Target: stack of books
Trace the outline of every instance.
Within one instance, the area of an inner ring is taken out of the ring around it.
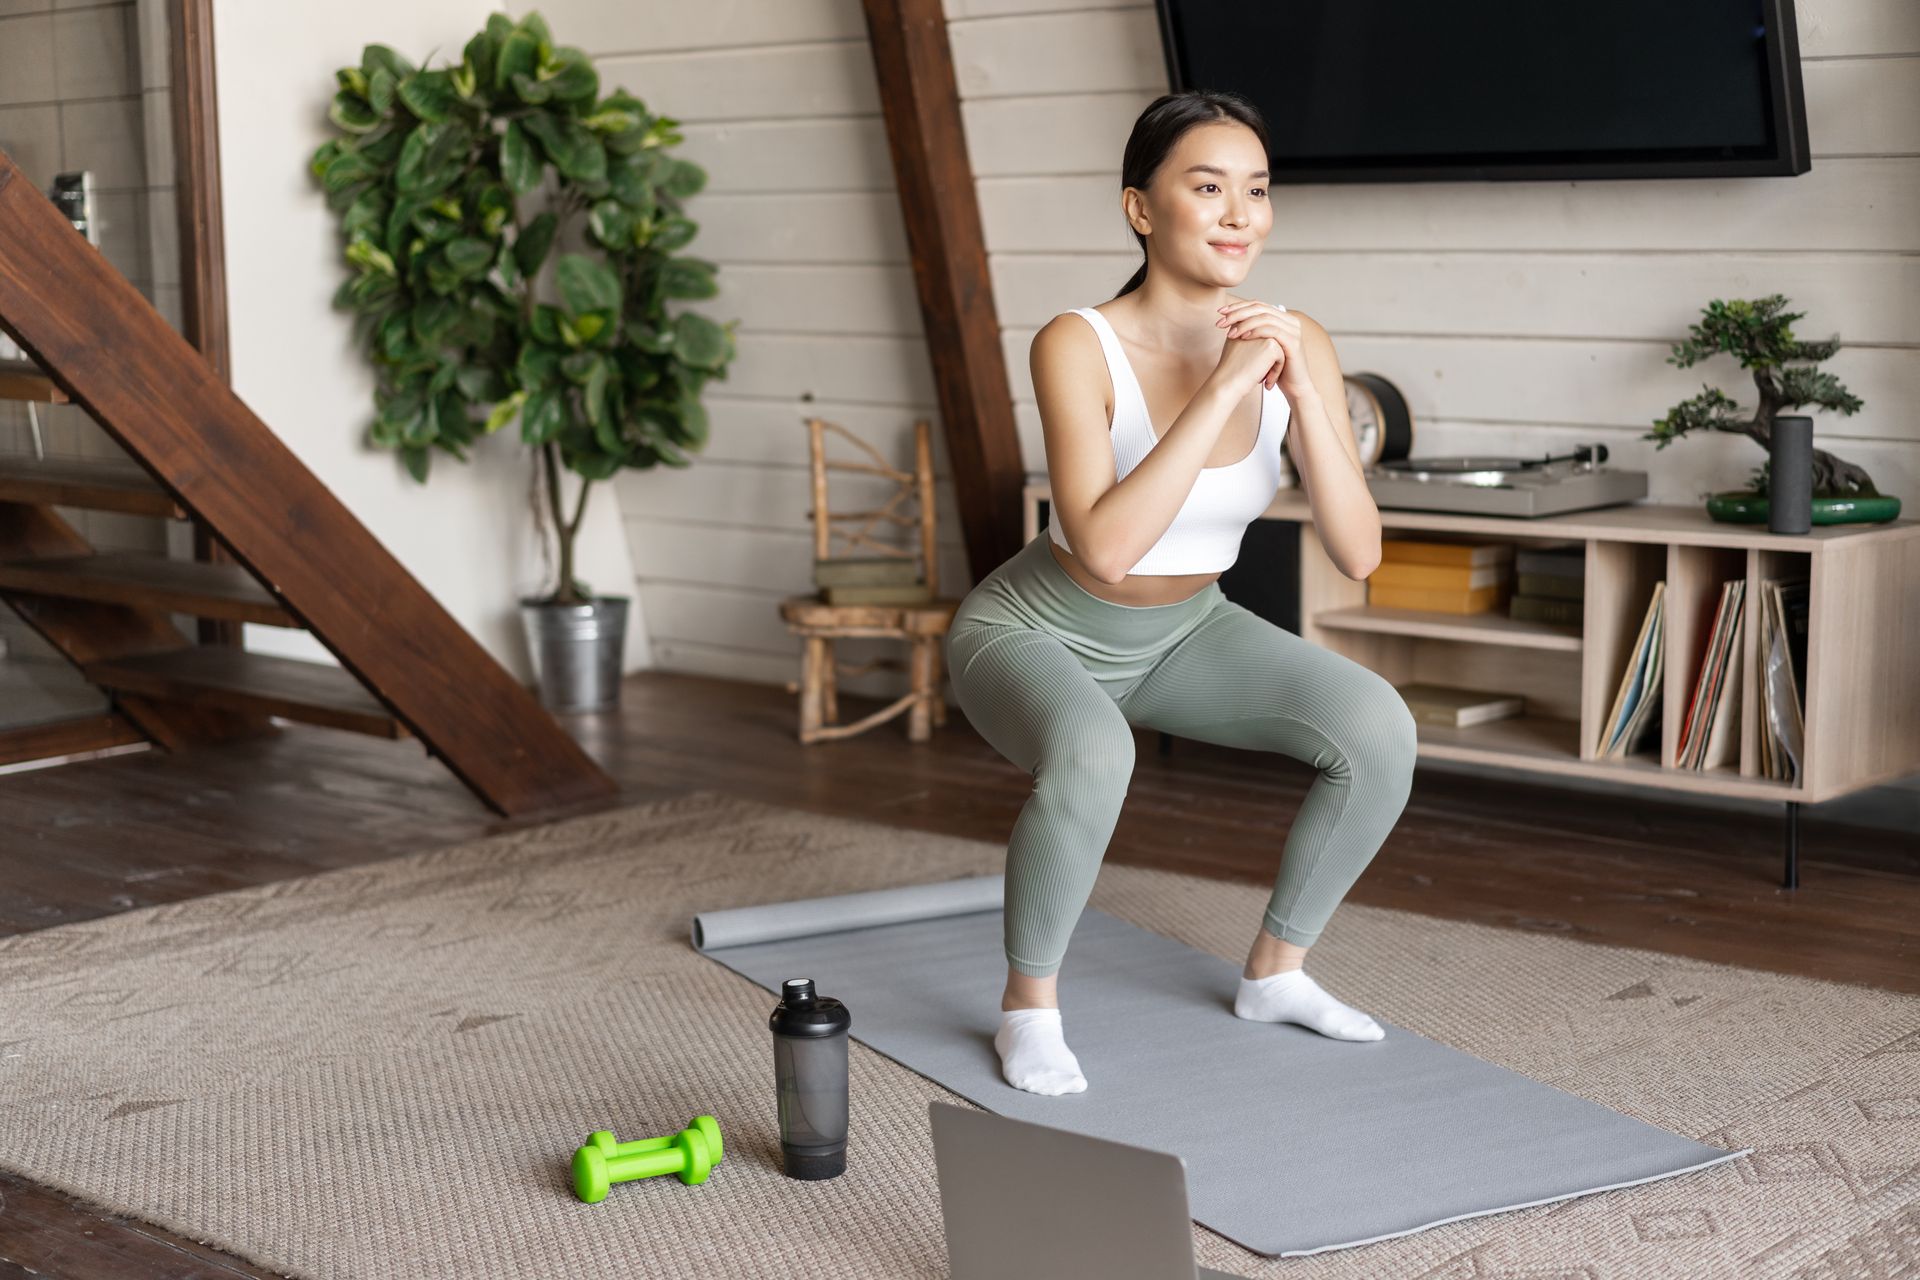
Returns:
[[[1759,665],[1759,687],[1761,771],[1766,778],[1798,782],[1804,765],[1804,696],[1806,665],[1809,582],[1805,577],[1770,580],[1761,583]]]
[[[1382,563],[1367,579],[1369,605],[1468,614],[1502,609],[1511,587],[1514,546],[1510,543],[1475,543],[1386,539],[1382,543]]]
[[[1449,727],[1465,727],[1520,715],[1524,712],[1524,699],[1521,695],[1420,682],[1396,686],[1417,723]]]
[[[1664,599],[1665,581],[1655,582],[1643,622],[1597,744],[1597,756],[1602,759],[1620,759],[1634,751],[1651,727],[1658,723],[1656,715],[1662,701]]]
[[[1509,603],[1509,616],[1514,619],[1575,626],[1583,623],[1584,577],[1586,555],[1584,542],[1557,547],[1519,549],[1515,556],[1516,589]]]
[[[839,557],[814,560],[814,580],[822,599],[828,604],[916,604],[930,602],[932,592],[920,573],[916,555],[903,555],[867,558]]]
[[[1715,618],[1700,656],[1694,692],[1686,711],[1676,758],[1677,767],[1698,771],[1737,763],[1740,698],[1742,625],[1745,579],[1723,581]]]

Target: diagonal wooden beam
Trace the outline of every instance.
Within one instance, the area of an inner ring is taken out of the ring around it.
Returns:
[[[902,208],[970,566],[976,581],[1012,555],[1021,546],[1021,491],[1024,477],[976,193],[966,146],[942,0],[865,0],[865,14]]]
[[[344,666],[489,805],[509,815],[615,795],[617,787],[522,686],[500,666],[237,396],[216,371],[0,152],[0,325],[80,404],[259,579],[271,587]]]

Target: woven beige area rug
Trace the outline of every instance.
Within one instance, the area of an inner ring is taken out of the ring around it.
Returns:
[[[767,991],[693,951],[688,932],[694,912],[1000,872],[1003,846],[790,810],[706,792],[387,861],[0,940],[0,1166],[293,1277],[937,1277],[947,1274],[927,1101],[968,1102],[854,1041],[849,1170],[831,1182],[793,1182],[780,1174]],[[1196,1226],[1200,1263],[1252,1277],[1793,1277],[1876,1280],[1920,1274],[1920,998],[1349,904],[1340,907],[1309,962],[1314,975],[1349,1002],[1405,1028],[1673,1131],[1752,1155],[1685,1176],[1454,1223],[1330,1254],[1266,1260]],[[1091,897],[1099,910],[1238,963],[1259,924],[1267,889],[1109,864]],[[703,1186],[663,1177],[620,1186],[597,1206],[576,1201],[567,1182],[571,1151],[595,1128],[634,1138],[671,1132],[709,1111],[721,1121],[726,1158]]]

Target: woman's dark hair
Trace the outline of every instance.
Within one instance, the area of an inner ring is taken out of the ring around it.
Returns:
[[[1227,121],[1244,124],[1256,134],[1264,151],[1268,148],[1268,135],[1263,116],[1250,100],[1227,91],[1190,90],[1162,95],[1146,107],[1136,121],[1124,150],[1121,180],[1123,190],[1130,186],[1146,191],[1155,173],[1187,131],[1199,125]],[[1115,297],[1134,291],[1145,281],[1148,267],[1144,261]],[[1146,238],[1136,230],[1134,235],[1145,256]]]

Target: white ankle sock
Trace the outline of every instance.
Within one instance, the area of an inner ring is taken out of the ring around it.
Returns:
[[[1380,1040],[1385,1032],[1370,1016],[1334,998],[1300,968],[1253,980],[1242,976],[1234,1007],[1236,1015],[1250,1020],[1299,1023],[1332,1038],[1360,1041]]]
[[[1061,1013],[1058,1008],[1034,1008],[1003,1011],[1002,1021],[993,1042],[1000,1055],[1006,1080],[1014,1087],[1044,1095],[1084,1092],[1088,1085],[1076,1058],[1064,1043]]]

